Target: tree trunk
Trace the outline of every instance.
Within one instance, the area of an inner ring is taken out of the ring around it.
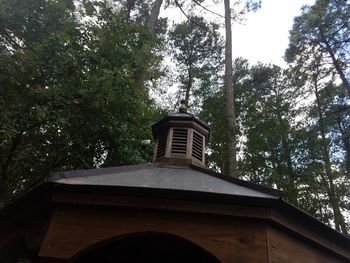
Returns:
[[[341,134],[342,138],[343,146],[345,150],[345,162],[348,174],[349,172],[350,174],[350,133],[345,131],[347,130],[345,129],[344,129],[341,123],[341,122],[340,118],[339,121],[337,118],[337,125]]]
[[[292,204],[297,205],[298,201],[297,196],[298,198],[298,190],[295,183],[296,181],[295,174],[292,162],[292,156],[289,143],[288,144],[287,139],[283,139],[283,141],[282,143],[284,148],[285,154],[285,159],[287,163],[287,167],[289,178],[289,195],[288,193],[289,200]]]
[[[326,177],[322,176],[322,180],[323,180],[326,187],[330,205],[332,208],[334,216],[334,220],[335,226],[337,230],[347,234],[347,230],[344,218],[342,214],[340,209],[339,202],[334,183],[333,173],[331,169],[331,163],[330,159],[328,146],[324,124],[323,115],[321,107],[321,102],[319,97],[318,86],[317,80],[314,80],[314,84],[316,100],[319,118],[319,125],[322,141],[322,157],[323,159]]]
[[[295,205],[297,205],[298,190],[295,183],[296,182],[296,178],[293,166],[292,159],[292,152],[290,143],[288,137],[288,131],[287,129],[283,129],[283,133],[281,139],[283,152],[282,153],[283,161],[286,162],[287,169],[289,178],[288,189],[288,201]],[[283,121],[282,116],[280,110],[279,112],[279,109],[277,114],[278,118],[279,126],[283,126]],[[278,98],[277,102],[281,101]],[[277,104],[281,105],[281,102]]]
[[[137,83],[142,87],[146,77],[145,74],[145,67],[147,68],[149,61],[148,57],[147,57],[149,53],[150,54],[152,47],[152,43],[151,45],[150,41],[145,41],[141,49],[140,57],[139,55],[138,57],[138,61],[136,61],[137,65],[135,76],[135,79]],[[156,25],[160,11],[161,6],[163,2],[163,0],[155,0],[152,7],[150,14],[147,21],[147,29],[149,33],[154,34],[155,34]]]
[[[147,28],[149,32],[154,34],[155,33],[156,25],[160,11],[160,10],[163,0],[155,0],[154,4],[153,4],[149,18],[147,22]]]
[[[225,90],[225,108],[227,131],[227,140],[226,144],[227,148],[227,175],[234,177],[237,177],[236,166],[236,150],[235,127],[235,112],[233,94],[233,85],[232,62],[232,40],[231,23],[231,19],[230,0],[224,0],[225,12],[225,31],[226,35],[225,44],[225,76],[224,80]]]
[[[334,66],[341,79],[343,87],[344,87],[347,92],[349,97],[350,97],[350,86],[349,82],[346,77],[343,70],[340,65],[329,43],[329,41],[327,41],[321,29],[320,32],[323,41],[326,46],[326,50],[330,56],[332,60]]]
[[[126,21],[128,22],[130,19],[131,11],[134,9],[135,5],[135,0],[127,0],[126,5]]]
[[[190,64],[188,67],[188,79],[187,84],[185,88],[185,102],[187,109],[188,107],[190,95],[190,92],[192,88],[193,83],[192,72],[192,68]]]

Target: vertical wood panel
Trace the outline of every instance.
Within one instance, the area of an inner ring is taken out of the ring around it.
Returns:
[[[202,160],[203,164],[205,164],[205,160],[206,150],[205,152],[206,148],[206,140],[204,135],[202,138],[203,152]]]
[[[192,149],[193,133],[193,128],[188,128],[187,146],[186,149],[186,158],[191,159],[192,157],[192,153],[193,149]]]
[[[170,157],[171,155],[171,146],[173,138],[173,129],[175,128],[169,128],[167,138],[166,146],[165,157]]]

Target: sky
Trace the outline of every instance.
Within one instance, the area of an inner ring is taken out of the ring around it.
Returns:
[[[245,20],[242,24],[232,23],[232,41],[233,48],[232,53],[234,58],[241,57],[248,59],[251,65],[259,62],[276,64],[282,67],[286,66],[283,58],[284,53],[288,46],[289,31],[292,27],[294,17],[301,14],[300,8],[304,5],[313,5],[316,0],[262,0],[262,6],[257,12],[247,14]],[[187,18],[178,10],[170,9],[162,10],[160,15],[178,22]],[[209,9],[224,15],[224,6],[221,0],[219,5],[206,5]]]
[[[238,57],[240,56],[248,59],[252,65],[259,61],[265,63],[271,63],[282,66],[286,66],[283,57],[288,45],[289,30],[292,29],[294,17],[301,14],[300,8],[304,5],[313,5],[316,0],[262,0],[262,8],[255,13],[248,14],[247,18],[243,25],[235,24],[232,25],[233,48],[233,57]]]

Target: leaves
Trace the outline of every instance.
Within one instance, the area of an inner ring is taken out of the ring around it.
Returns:
[[[98,3],[99,12],[96,23],[85,23],[76,17],[70,1],[63,2],[49,1],[30,1],[19,9],[13,9],[17,6],[9,0],[5,5],[11,10],[12,16],[1,16],[6,20],[4,30],[12,33],[21,45],[22,49],[15,49],[11,42],[0,41],[4,51],[0,55],[0,76],[1,147],[0,151],[1,161],[0,181],[2,200],[8,199],[46,177],[53,171],[137,163],[145,162],[151,159],[152,149],[142,146],[140,141],[151,137],[149,126],[153,121],[153,113],[158,110],[152,104],[145,89],[139,86],[135,80],[136,62],[140,53],[140,48],[145,40],[151,38],[143,26],[133,22],[125,23],[122,13],[115,13]],[[25,14],[31,16],[30,11],[37,15],[34,22],[30,19],[22,19],[11,25],[13,18]],[[31,28],[31,33],[24,33],[23,28]],[[6,35],[0,33],[0,39],[4,40]]]
[[[82,1],[78,3],[72,1],[34,0],[1,0],[0,8],[0,205],[44,179],[53,171],[90,168],[141,163],[151,160],[152,145],[142,145],[140,141],[151,138],[150,124],[164,115],[164,109],[160,109],[150,97],[148,87],[157,96],[161,91],[157,78],[164,76],[163,90],[171,85],[165,78],[176,79],[182,92],[187,97],[190,109],[211,126],[211,139],[208,149],[208,167],[225,172],[227,160],[225,108],[223,86],[223,44],[218,25],[194,14],[189,15],[190,20],[169,27],[165,18],[154,24],[162,1],[116,1],[114,7],[108,6],[102,1]],[[295,19],[286,56],[291,68],[286,70],[274,65],[249,65],[245,59],[235,59],[233,69],[233,92],[235,100],[238,171],[239,178],[285,190],[285,199],[328,224],[345,232],[348,224],[341,214],[349,211],[350,127],[349,99],[346,87],[349,59],[349,2],[342,0],[317,0],[315,5],[304,8],[302,14]],[[176,66],[165,71],[160,64],[165,54],[171,56]],[[189,7],[203,8],[204,1],[190,3]],[[238,1],[235,15],[241,16],[240,5],[248,1]],[[154,20],[149,26],[151,12]],[[179,5],[186,7],[180,0]]]
[[[185,98],[187,106],[194,99],[199,100],[207,96],[218,83],[219,73],[222,69],[223,41],[218,30],[218,25],[206,22],[202,17],[192,16],[191,20],[178,24],[170,31],[169,36],[171,50],[171,54],[174,58],[177,69],[176,75],[181,87],[181,92]],[[198,104],[198,100],[195,104]]]
[[[350,3],[346,0],[317,0],[314,6],[305,6],[302,15],[295,18],[293,28],[290,32],[290,43],[285,56],[286,60],[291,63],[292,62],[300,69],[304,71],[312,70],[315,67],[323,68],[327,73],[335,72],[339,75],[343,86],[350,97],[350,87],[348,78],[350,58],[349,52],[350,46],[349,38],[350,32]]]

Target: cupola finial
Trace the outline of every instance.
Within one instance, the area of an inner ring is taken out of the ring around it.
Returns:
[[[187,111],[186,101],[184,99],[182,100],[181,100],[180,104],[181,102],[181,104],[179,108],[179,112],[182,113],[186,113]]]

